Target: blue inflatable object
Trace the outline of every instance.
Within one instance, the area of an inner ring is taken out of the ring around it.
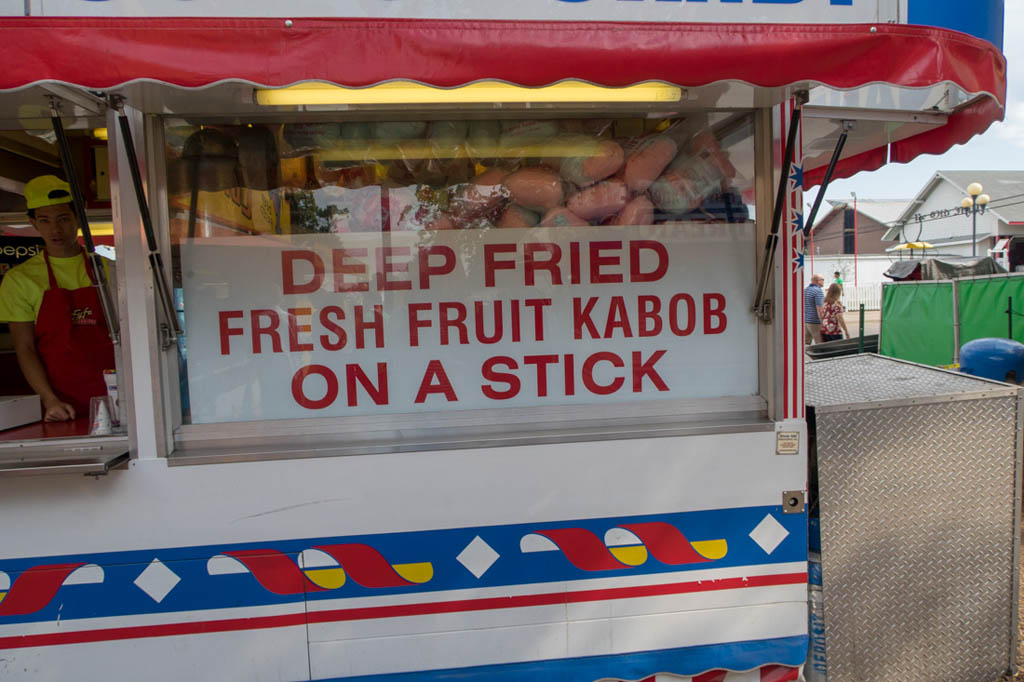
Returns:
[[[970,341],[961,347],[960,356],[960,372],[990,379],[1015,383],[1024,382],[1024,344],[1009,339],[997,338],[983,338]]]

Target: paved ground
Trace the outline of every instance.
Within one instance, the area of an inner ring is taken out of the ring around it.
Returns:
[[[867,310],[865,313],[865,327],[864,331],[865,335],[879,334],[881,310]],[[851,337],[858,337],[859,321],[859,311],[847,311],[844,316]]]
[[[867,336],[879,333],[880,325],[880,311],[865,311],[864,330],[865,337]],[[850,338],[857,338],[859,335],[859,311],[851,311],[843,314],[850,334]]]

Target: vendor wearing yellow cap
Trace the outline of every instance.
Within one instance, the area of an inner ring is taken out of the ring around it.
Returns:
[[[44,250],[6,273],[0,283],[0,322],[8,322],[20,367],[27,381],[40,396],[46,421],[60,421],[89,416],[90,397],[106,395],[102,371],[115,368],[114,353],[89,260],[77,240],[79,225],[72,204],[70,185],[54,175],[45,175],[33,179],[24,186],[29,220],[45,242]]]

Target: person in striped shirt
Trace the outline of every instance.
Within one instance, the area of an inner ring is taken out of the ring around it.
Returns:
[[[823,289],[824,279],[821,274],[812,274],[810,284],[804,289],[804,312],[805,334],[805,344],[822,343],[821,330],[821,314],[824,303],[824,293]]]

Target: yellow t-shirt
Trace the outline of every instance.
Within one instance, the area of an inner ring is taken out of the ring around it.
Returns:
[[[35,322],[42,300],[44,292],[50,287],[45,260],[42,251],[7,272],[0,281],[0,322]],[[64,258],[50,257],[50,262],[59,288],[71,289],[92,286],[86,270],[83,255],[80,253],[74,256]]]

